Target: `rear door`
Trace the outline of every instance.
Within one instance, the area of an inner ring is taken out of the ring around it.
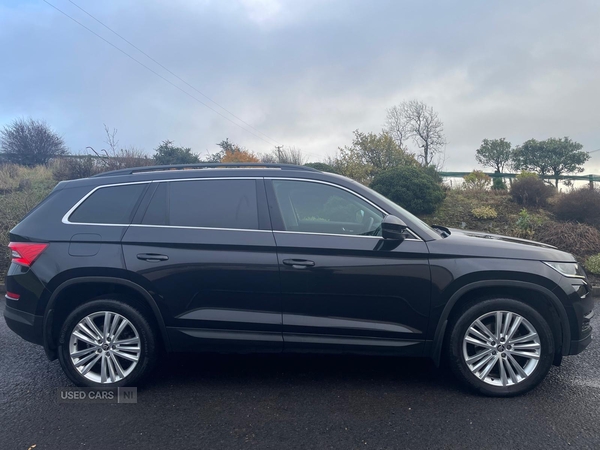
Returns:
[[[284,350],[297,351],[327,351],[404,354],[420,354],[423,348],[428,318],[430,298],[430,277],[427,245],[419,238],[409,232],[403,242],[384,240],[381,236],[381,223],[386,213],[377,206],[347,189],[333,184],[311,180],[275,179],[267,180],[269,201],[278,251],[282,288]]]
[[[273,235],[268,214],[263,180],[258,178],[221,178],[153,182],[148,196],[122,240],[127,268],[158,297],[174,350],[281,351],[282,345],[278,266]]]

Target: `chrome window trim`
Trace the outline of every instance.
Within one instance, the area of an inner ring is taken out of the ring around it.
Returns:
[[[88,223],[72,222],[68,219],[80,205],[96,191],[103,188],[120,186],[138,184],[149,184],[153,181],[139,181],[137,182],[133,182],[117,183],[105,185],[97,186],[85,195],[72,207],[66,212],[61,221],[65,224],[74,225],[87,225],[120,226],[129,226],[129,224],[117,224],[95,223]]]
[[[264,177],[265,180],[276,180],[299,181],[323,184],[344,190],[357,197],[374,207],[386,216],[390,214],[389,213],[368,199],[348,188],[337,184],[325,181],[301,178],[283,177]],[[349,234],[320,233],[273,230],[275,232],[299,234],[324,235],[331,236],[345,236],[375,238],[382,239],[382,236],[353,235]],[[420,237],[413,232],[409,227],[407,230],[415,239],[406,239],[411,240],[423,241]]]
[[[205,227],[184,226],[164,225],[140,224],[131,224],[126,226],[135,227],[141,227],[160,228],[183,229],[207,230],[224,231],[234,231],[253,232],[268,233],[272,233],[273,230],[246,229],[236,228]]]
[[[213,180],[238,179],[257,180],[263,179],[263,177],[203,177],[201,178],[191,178],[156,180],[137,181],[133,182],[114,183],[97,186],[89,192],[70,209],[67,212],[62,219],[62,223],[72,225],[114,226],[131,226],[137,224],[121,224],[99,223],[89,223],[73,222],[69,221],[69,218],[78,207],[90,196],[96,191],[102,188],[138,184],[145,184],[176,181],[190,181]],[[172,226],[179,228],[189,228],[210,229],[256,231],[267,231],[269,230],[236,229],[221,228],[199,227]]]
[[[384,214],[389,216],[389,213],[368,199],[352,190],[338,184],[325,181],[304,178],[282,177],[267,177],[230,176],[226,177],[210,177],[169,179],[138,181],[114,183],[97,186],[85,195],[68,210],[63,217],[61,223],[69,225],[106,226],[119,227],[140,227],[207,230],[228,231],[265,232],[268,233],[273,232],[291,234],[301,234],[331,236],[384,239],[380,236],[357,235],[345,234],[321,233],[272,230],[245,229],[210,227],[200,227],[165,225],[137,224],[84,223],[69,221],[70,215],[89,197],[96,191],[103,188],[127,185],[185,181],[224,180],[281,180],[309,182],[323,184],[344,190],[366,202],[374,207]],[[420,237],[413,232],[409,227],[407,230],[414,238],[405,240],[423,241]]]

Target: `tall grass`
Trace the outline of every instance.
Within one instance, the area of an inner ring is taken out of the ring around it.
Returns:
[[[0,165],[0,283],[4,283],[4,278],[10,262],[7,246],[9,242],[9,231],[36,205],[47,196],[56,184],[53,178],[51,168],[44,166],[39,166],[30,168],[14,165]]]

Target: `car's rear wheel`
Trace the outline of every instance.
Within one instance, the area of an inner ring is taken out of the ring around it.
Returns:
[[[153,368],[156,357],[156,342],[153,330],[141,312],[124,302],[112,299],[98,299],[78,307],[67,317],[63,325],[59,339],[58,354],[61,365],[68,377],[78,386],[97,387],[118,387],[134,385]]]
[[[480,301],[469,306],[456,319],[451,329],[447,349],[452,371],[471,388],[483,394],[493,396],[510,396],[522,394],[532,389],[542,381],[550,369],[554,356],[554,342],[551,329],[546,320],[535,310],[522,302],[512,299],[499,298]]]

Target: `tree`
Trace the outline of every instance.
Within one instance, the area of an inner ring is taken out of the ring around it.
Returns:
[[[420,150],[418,157],[424,167],[432,163],[435,156],[442,151],[446,143],[442,122],[435,111],[424,103],[416,100],[406,101],[387,110],[386,130],[400,147],[404,147],[406,141],[410,139]]]
[[[66,155],[68,151],[62,138],[48,126],[45,122],[32,119],[33,118],[25,119],[16,119],[16,121],[0,130],[0,149],[6,161],[20,165],[31,166],[47,164],[51,159],[59,156]]]
[[[480,147],[476,151],[476,159],[478,163],[485,167],[490,167],[494,169],[494,171],[499,173],[504,172],[505,167],[509,164],[512,157],[511,143],[505,140],[505,138],[498,139],[491,139],[493,140],[484,139]]]
[[[256,163],[261,162],[256,155],[250,151],[237,145],[232,143],[227,139],[217,144],[222,150],[216,154],[221,156],[220,162],[225,163]]]
[[[579,173],[584,170],[583,166],[590,157],[589,153],[581,150],[583,146],[567,137],[562,138],[550,138],[544,141],[538,141],[534,139],[528,140],[516,149],[513,156],[514,166],[519,170],[527,170],[536,172],[543,177],[552,175],[555,181],[555,186],[558,187],[558,183],[561,175],[572,173]]]
[[[365,133],[355,130],[352,145],[339,148],[339,153],[338,157],[328,163],[339,173],[354,179],[362,183],[368,184],[377,173],[398,166],[409,165],[416,166],[418,163],[413,156],[404,151],[394,140],[389,133],[383,132],[378,135],[371,133]]]
[[[165,140],[155,149],[154,159],[157,165],[192,164],[201,162],[197,154],[192,153],[191,148],[174,146],[173,141]]]

